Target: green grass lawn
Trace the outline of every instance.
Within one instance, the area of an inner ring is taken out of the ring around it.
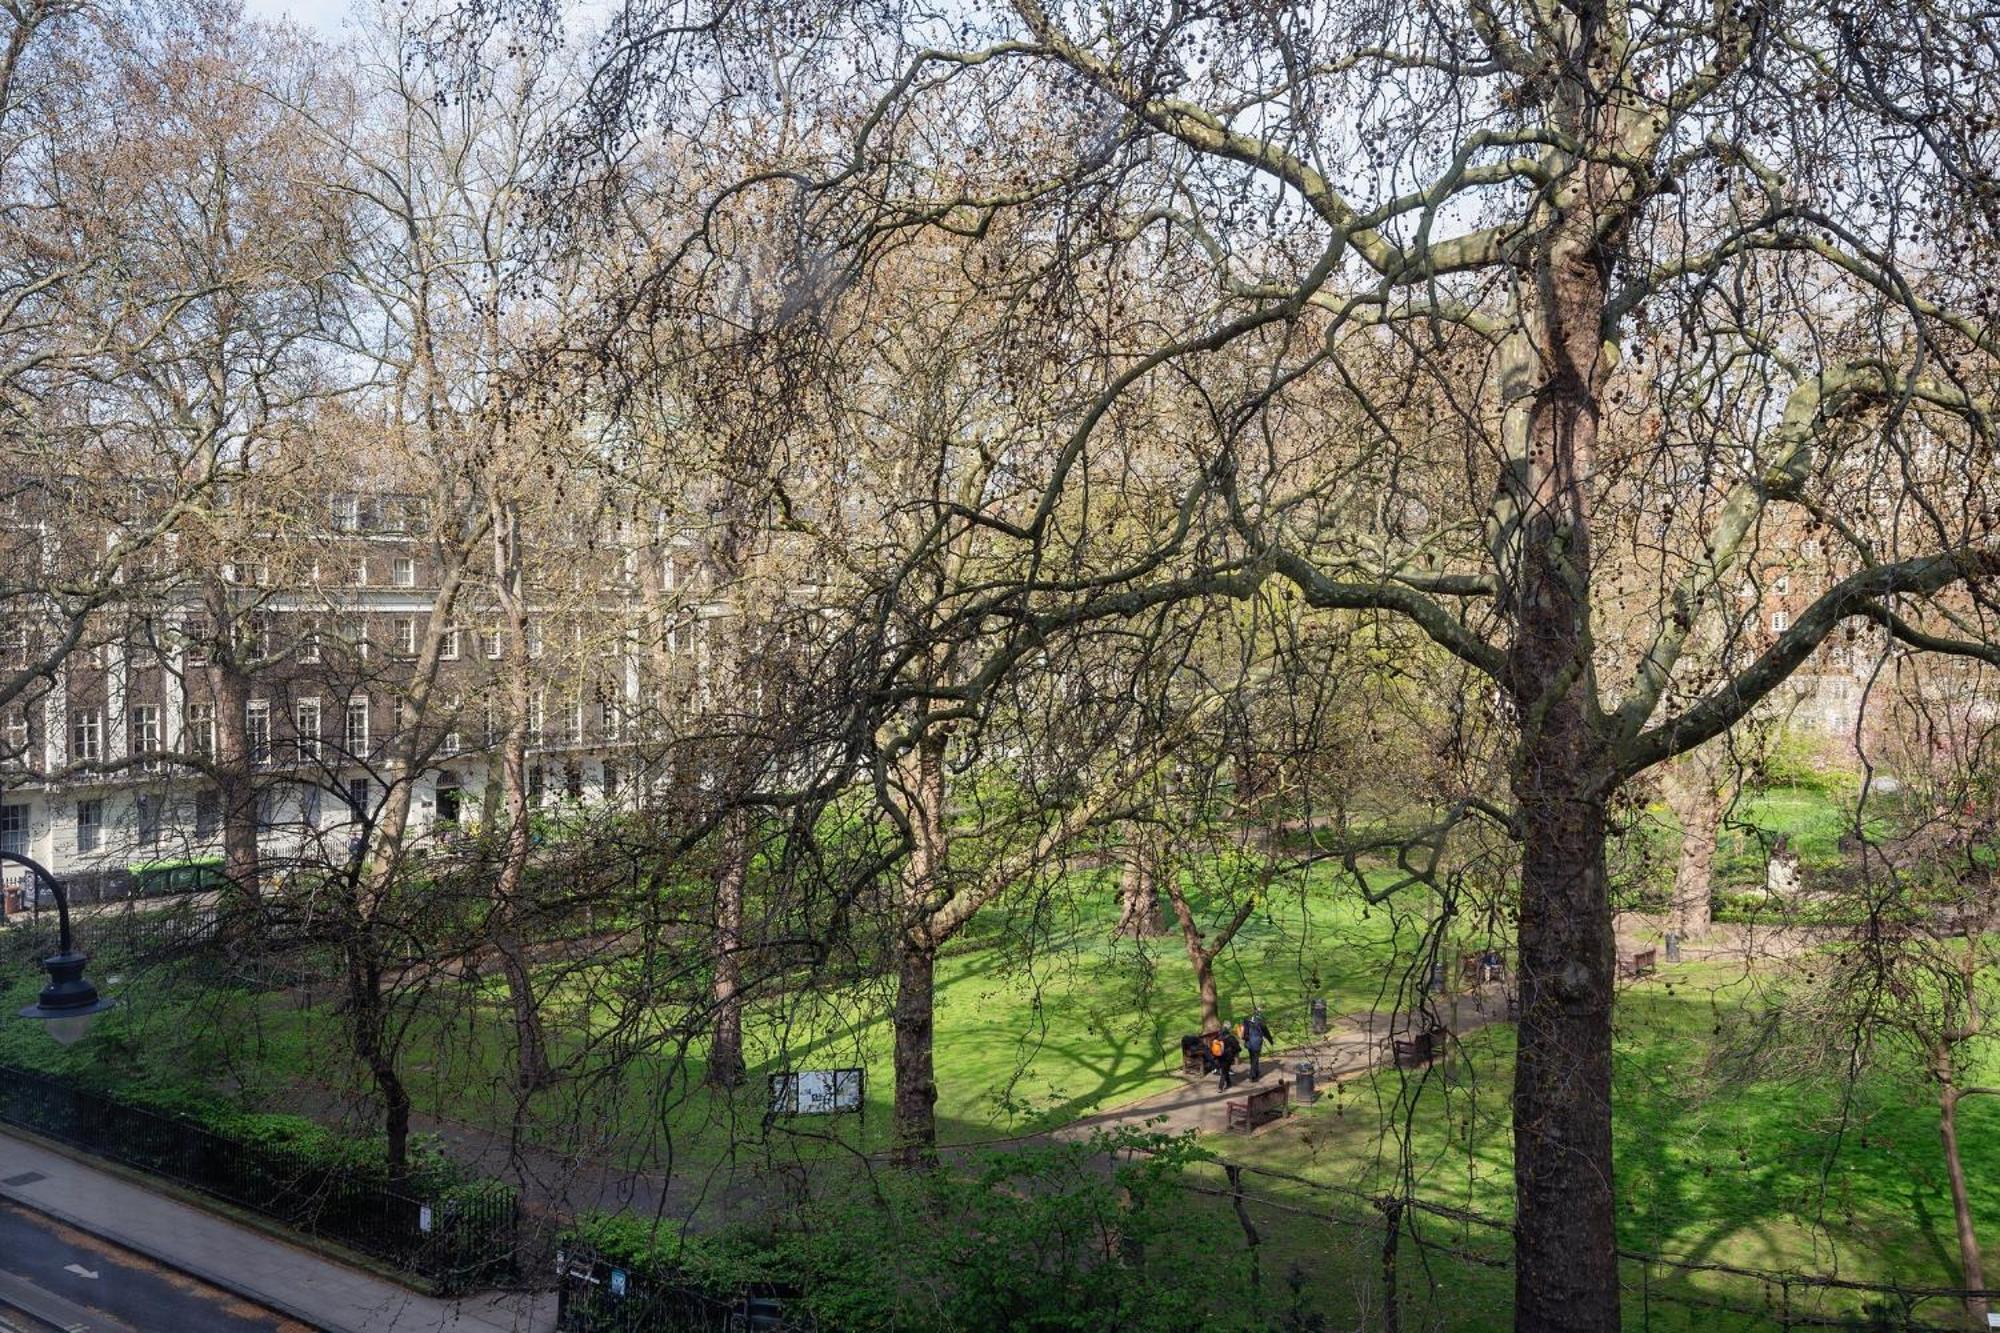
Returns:
[[[1061,890],[983,919],[979,946],[948,954],[938,962],[935,1058],[941,1140],[960,1144],[1033,1133],[1174,1085],[1180,1035],[1195,1028],[1200,1013],[1193,971],[1177,933],[1146,941],[1110,938],[1117,915],[1114,872],[1080,872]],[[705,1090],[702,1044],[682,1041],[669,1008],[618,1015],[614,1007],[626,964],[551,979],[544,1006],[555,1051],[588,1077],[538,1097],[523,1127],[548,1141],[579,1121],[644,1160],[670,1148],[676,1161],[709,1161],[763,1135],[764,1075],[778,1069],[860,1065],[868,1071],[866,1113],[855,1120],[801,1124],[813,1136],[834,1132],[849,1146],[883,1148],[890,1133],[893,980],[885,978],[835,990],[798,989],[756,1003],[745,1028],[752,1078],[734,1100]],[[33,1042],[26,1030],[0,1037],[0,1058],[158,1083],[203,1079],[253,1100],[293,1106],[287,1086],[360,1087],[334,1004],[298,1005],[289,995],[189,994],[186,985],[124,987],[124,1005],[103,1021],[91,1059]],[[1421,943],[1426,919],[1408,906],[1369,909],[1319,877],[1278,887],[1215,964],[1225,1012],[1238,1017],[1259,1002],[1282,1036],[1303,1031],[1308,997],[1322,992],[1336,1014],[1388,1003]],[[420,1112],[507,1131],[514,1123],[506,994],[497,977],[472,986],[452,982],[412,1024],[403,1067]],[[1204,923],[1228,911],[1223,901],[1195,897]]]
[[[1626,991],[1618,1011],[1614,1111],[1622,1247],[1679,1261],[1918,1286],[1953,1286],[1958,1280],[1957,1251],[1934,1106],[1921,1080],[1888,1072],[1868,1074],[1849,1089],[1837,1081],[1728,1083],[1710,1066],[1724,1014],[1756,1000],[1755,983],[1728,968],[1690,965]],[[1503,1024],[1470,1035],[1455,1060],[1431,1073],[1386,1070],[1350,1082],[1280,1130],[1216,1141],[1214,1149],[1238,1160],[1307,1178],[1313,1185],[1265,1177],[1256,1188],[1289,1205],[1367,1214],[1366,1196],[1391,1190],[1405,1172],[1419,1198],[1503,1219],[1510,1214],[1512,1028]],[[1784,1290],[1722,1273],[1691,1273],[1627,1264],[1629,1325],[1663,1329],[1760,1327],[1765,1299],[1782,1304]],[[1440,1251],[1402,1265],[1404,1297],[1444,1327],[1478,1329],[1509,1308],[1511,1273]],[[1348,1227],[1275,1227],[1269,1263],[1302,1265],[1323,1277],[1322,1306],[1338,1314],[1347,1299],[1380,1299],[1379,1224],[1363,1244]],[[1989,1236],[2000,1226],[2000,1106],[1975,1106],[1976,1099],[1961,1105],[1961,1133],[1979,1227]],[[1423,1224],[1436,1244],[1500,1258],[1507,1243],[1485,1229],[1431,1218]],[[1859,1318],[1868,1297],[1793,1290],[1793,1310]],[[1917,1308],[1927,1321],[1949,1323],[1956,1315],[1948,1303],[1934,1301]],[[1733,1317],[1704,1303],[1718,1300],[1754,1312]],[[1326,1270],[1344,1254],[1359,1266],[1343,1274]]]
[[[1827,1082],[1727,1082],[1712,1058],[1733,1016],[1759,1004],[1766,979],[1721,964],[1688,964],[1626,991],[1618,1008],[1615,1113],[1623,1245],[1683,1261],[1949,1287],[1958,1267],[1933,1107],[1921,1078],[1872,1072],[1850,1088]],[[1172,1084],[1178,1038],[1198,1016],[1191,970],[1176,935],[1143,943],[1109,938],[1116,910],[1113,875],[1092,871],[1055,893],[984,920],[980,945],[939,961],[936,1057],[942,1139],[962,1144],[1034,1132]],[[589,987],[620,980],[612,969],[567,977],[550,997],[553,1041],[591,1077],[541,1096],[523,1127],[534,1137],[580,1122],[653,1167],[669,1143],[677,1170],[767,1142],[806,1155],[885,1146],[890,1123],[889,981],[788,993],[758,1002],[746,1031],[754,1075],[733,1101],[703,1090],[700,1043],[679,1049],[665,1008],[614,1024]],[[1380,1314],[1381,1230],[1365,1200],[1405,1181],[1421,1199],[1504,1219],[1510,1207],[1512,1027],[1498,1024],[1470,1036],[1454,1060],[1425,1076],[1389,1070],[1350,1081],[1279,1129],[1214,1145],[1230,1157],[1304,1179],[1257,1178],[1265,1293],[1281,1309],[1295,1269],[1303,1298],[1344,1327]],[[138,983],[87,1043],[57,1048],[33,1024],[0,1024],[0,1059],[94,1077],[209,1087],[283,1105],[292,1084],[355,1086],[336,1009],[280,996]],[[1427,923],[1414,904],[1364,910],[1352,895],[1318,879],[1275,896],[1217,963],[1227,1011],[1262,1002],[1284,1044],[1301,1036],[1304,1001],[1318,983],[1337,1013],[1389,1004],[1411,969]],[[488,979],[413,1026],[405,1064],[421,1111],[504,1129],[511,1123],[504,990]],[[1398,1256],[1406,1325],[1477,1329],[1505,1319],[1511,1286],[1503,1238],[1432,1217]],[[1735,1277],[1643,1270],[1628,1264],[1633,1327],[1747,1329],[1755,1320],[1691,1306],[1699,1298],[1758,1308],[1767,1293]],[[795,1127],[838,1144],[762,1125],[764,1072],[847,1064],[869,1070],[864,1116]],[[1976,1098],[1962,1106],[1962,1135],[1981,1229],[2000,1229],[2000,1104]],[[1827,1313],[1860,1314],[1858,1297],[1826,1296]],[[26,1003],[34,983],[19,967],[10,1004]],[[1206,1195],[1190,1206],[1227,1208]]]

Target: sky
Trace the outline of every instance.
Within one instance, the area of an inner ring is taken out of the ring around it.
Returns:
[[[349,9],[349,0],[246,0],[245,7],[248,13],[259,18],[272,19],[289,18],[303,27],[329,37],[339,36],[342,21]]]

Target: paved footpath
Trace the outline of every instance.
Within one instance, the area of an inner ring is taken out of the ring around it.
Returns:
[[[0,1196],[45,1214],[70,1227],[124,1247],[328,1333],[545,1333],[555,1327],[554,1296],[490,1292],[454,1302],[423,1295],[148,1189],[68,1155],[0,1130]]]
[[[1226,1102],[1286,1080],[1297,1065],[1308,1062],[1314,1066],[1317,1087],[1323,1092],[1342,1080],[1389,1063],[1389,1041],[1411,1026],[1406,1015],[1368,1012],[1339,1016],[1327,1034],[1305,1043],[1281,1046],[1282,1053],[1262,1061],[1264,1080],[1250,1084],[1247,1057],[1239,1058],[1234,1071],[1234,1085],[1227,1093],[1219,1090],[1215,1075],[1183,1075],[1184,1083],[1138,1100],[1084,1117],[1054,1132],[1058,1138],[1080,1138],[1096,1130],[1143,1125],[1172,1135],[1191,1130],[1218,1135],[1227,1131]],[[1499,983],[1490,983],[1479,990],[1436,999],[1437,1019],[1455,1036],[1462,1036],[1505,1017],[1505,995]]]

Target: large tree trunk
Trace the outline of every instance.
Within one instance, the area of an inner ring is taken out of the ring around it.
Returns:
[[[925,939],[905,937],[899,946],[898,989],[894,1013],[894,1070],[895,1078],[893,1140],[897,1163],[911,1168],[935,1162],[937,1089],[933,1061],[935,968],[936,952]]]
[[[245,674],[229,655],[231,649],[218,649],[208,673],[216,728],[215,774],[221,815],[224,855],[223,871],[238,906],[253,902],[257,895],[259,874],[258,799],[254,762],[249,750],[246,719],[249,687]]]
[[[1700,770],[1679,773],[1670,768],[1663,783],[1665,798],[1682,831],[1670,906],[1672,929],[1684,939],[1705,936],[1712,923],[1713,866],[1725,801],[1707,773]]]
[[[749,812],[738,810],[725,817],[716,878],[716,929],[713,963],[715,1013],[705,1079],[712,1086],[731,1089],[741,1084],[746,1071],[743,1053],[740,949],[742,940],[744,898],[751,845]]]
[[[493,524],[496,585],[512,650],[507,678],[509,723],[502,754],[502,788],[508,823],[501,868],[493,890],[492,938],[508,984],[516,1038],[518,1083],[525,1092],[540,1089],[552,1081],[545,1036],[521,934],[522,906],[531,847],[532,819],[527,790],[527,725],[530,708],[527,619],[523,585],[518,510],[512,505],[494,505]]]
[[[941,735],[924,734],[905,760],[905,809],[914,841],[900,877],[897,998],[893,1015],[895,1088],[893,1138],[898,1161],[905,1165],[921,1165],[935,1160],[935,1103],[937,1094],[932,1056],[936,944],[931,933],[931,920],[947,856],[944,818],[946,741]]]
[[[1114,933],[1114,937],[1154,938],[1166,934],[1166,928],[1160,896],[1160,881],[1165,870],[1162,840],[1155,830],[1143,827],[1135,830],[1123,848],[1123,866],[1120,885],[1121,914]]]
[[[1595,466],[1598,397],[1606,371],[1602,326],[1610,239],[1595,230],[1589,193],[1605,186],[1596,168],[1584,168],[1560,193],[1521,298],[1527,337],[1510,349],[1510,400],[1504,425],[1513,459],[1504,486],[1514,508],[1511,548],[1498,553],[1516,569],[1505,605],[1515,629],[1505,662],[1506,681],[1521,728],[1512,777],[1523,848],[1519,933],[1521,1009],[1513,1102],[1516,1193],[1516,1327],[1613,1333],[1620,1327],[1610,1104],[1614,942],[1605,855],[1607,804],[1616,784],[1591,661],[1589,603],[1592,563],[1588,489]]]
[[[1177,877],[1168,877],[1167,890],[1195,976],[1201,1012],[1201,1033],[1216,1031],[1221,1023],[1218,988],[1214,976],[1214,961],[1233,938],[1254,909],[1254,898],[1245,900],[1229,922],[1218,932],[1212,941],[1206,939],[1194,917],[1184,888]]]
[[[1954,1081],[1947,1079],[1939,1081],[1940,1129],[1961,1257],[1961,1284],[1969,1291],[1984,1290],[1982,1256],[1970,1205],[1966,1176],[1959,1147],[1956,1123],[1956,1106],[1961,1095]],[[1988,1303],[1983,1296],[1968,1296],[1965,1303],[1968,1326],[1983,1330],[1987,1325]],[[1952,1053],[1947,1047],[1938,1054],[1939,1068],[1949,1070],[1952,1066]]]

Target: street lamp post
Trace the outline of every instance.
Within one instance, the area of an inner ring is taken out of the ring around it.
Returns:
[[[0,861],[21,865],[55,896],[59,919],[58,952],[42,961],[50,981],[41,991],[37,1003],[21,1009],[20,1016],[46,1021],[49,1034],[61,1044],[68,1045],[83,1037],[97,1016],[112,1007],[116,1001],[101,997],[93,984],[82,975],[89,957],[74,948],[66,894],[60,882],[45,867],[23,854],[0,850]]]

